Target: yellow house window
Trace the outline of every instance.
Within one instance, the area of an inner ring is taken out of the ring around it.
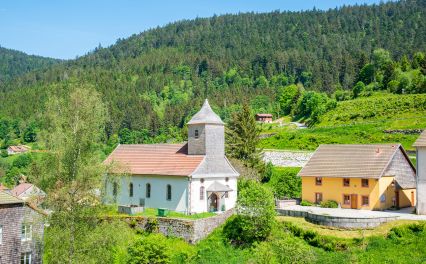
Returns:
[[[369,197],[367,196],[362,196],[361,202],[362,200],[362,206],[368,206],[369,204]]]
[[[361,186],[364,187],[369,187],[369,180],[367,179],[361,179]]]
[[[315,180],[315,184],[318,185],[322,185],[322,177],[316,177]]]
[[[349,187],[350,185],[350,179],[348,178],[344,178],[343,181],[343,186],[345,187]]]
[[[350,199],[350,195],[344,194],[343,197],[343,204],[348,205],[352,204],[351,203]]]

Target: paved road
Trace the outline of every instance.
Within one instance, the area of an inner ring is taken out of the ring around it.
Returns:
[[[413,214],[414,208],[412,207],[394,211],[380,211],[360,210],[352,209],[330,208],[323,208],[311,206],[306,206],[295,205],[291,206],[288,206],[281,209],[300,211],[308,211],[315,214],[323,215],[327,215],[339,217],[360,218],[370,218],[391,217],[396,216],[400,219],[409,220],[426,220],[426,215],[419,215]]]

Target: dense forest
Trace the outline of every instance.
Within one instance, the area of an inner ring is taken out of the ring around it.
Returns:
[[[34,70],[40,70],[48,68],[53,65],[60,62],[60,60],[38,56],[28,55],[22,52],[14,50],[4,48],[0,46],[0,84]]]
[[[198,109],[204,98],[208,97],[215,109],[225,120],[246,101],[256,111],[268,111],[275,115],[288,114],[316,121],[319,115],[335,107],[337,101],[370,95],[378,91],[394,93],[425,93],[425,76],[426,26],[424,22],[426,1],[407,0],[376,5],[349,6],[325,11],[315,10],[299,12],[246,13],[181,21],[147,31],[129,38],[118,40],[116,44],[106,48],[99,47],[83,57],[52,66],[47,70],[30,72],[0,85],[0,118],[25,121],[24,129],[37,120],[50,95],[67,94],[73,86],[92,85],[100,92],[109,112],[109,120],[105,133],[108,138],[116,134],[126,139],[123,143],[159,142],[171,138],[182,139],[182,132],[188,117]]]

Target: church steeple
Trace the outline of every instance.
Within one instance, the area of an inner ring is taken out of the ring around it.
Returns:
[[[224,156],[224,123],[221,119],[212,109],[209,104],[207,99],[206,99],[200,111],[195,114],[187,124],[188,126],[188,154],[192,155]]]
[[[224,124],[220,117],[215,113],[214,112],[210,106],[207,99],[205,99],[204,103],[200,111],[195,114],[188,123],[188,125],[199,124],[213,124],[224,125]]]

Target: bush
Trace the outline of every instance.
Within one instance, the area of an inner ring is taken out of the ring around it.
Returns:
[[[261,241],[267,238],[270,233],[272,228],[275,223],[275,206],[272,192],[258,182],[250,180],[238,185],[242,187],[240,190],[236,208],[237,215],[228,220],[224,227],[224,234],[233,244],[240,245],[247,245],[257,241]]]
[[[321,207],[326,208],[338,208],[338,203],[336,201],[330,200],[326,200],[328,201],[322,201],[320,204]]]
[[[32,160],[32,158],[30,154],[20,154],[13,162],[13,167],[22,168],[24,168],[31,164]]]
[[[0,156],[4,158],[7,157],[8,157],[8,153],[7,150],[3,149],[0,151]]]
[[[301,178],[296,176],[300,169],[301,168],[280,168],[274,167],[272,173],[271,179],[268,184],[272,189],[276,197],[283,198],[299,198],[301,195]]]
[[[304,201],[301,201],[300,205],[303,206],[313,206],[313,203],[310,202],[306,200],[302,200]]]
[[[147,263],[171,263],[171,258],[169,250],[167,246],[166,238],[162,235],[158,234],[154,234],[149,236],[143,237],[137,240],[128,250],[129,257],[128,262],[132,264]]]
[[[181,239],[175,238],[168,238],[161,234],[156,233],[143,236],[137,240],[128,250],[128,256],[127,263],[141,264],[144,263],[148,264],[155,263],[186,263],[195,257],[195,251],[193,247]]]

